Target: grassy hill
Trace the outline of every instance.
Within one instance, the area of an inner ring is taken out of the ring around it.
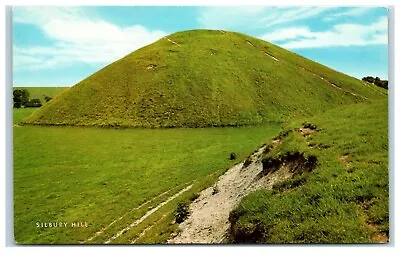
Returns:
[[[98,71],[58,96],[28,117],[24,122],[31,124],[97,126],[144,127],[192,127],[249,125],[270,122],[282,122],[293,116],[304,116],[325,111],[337,105],[358,103],[373,98],[384,98],[385,96],[361,81],[333,70],[269,43],[243,34],[217,30],[192,30],[172,34],[134,52]]]
[[[303,120],[294,121],[285,128],[287,135],[279,146],[265,154],[265,160],[277,159],[288,153],[301,152],[308,156],[314,155],[318,160],[318,165],[312,172],[300,171],[291,178],[276,184],[272,190],[263,189],[255,192],[242,199],[237,208],[230,213],[232,241],[242,243],[359,243],[389,242],[389,187],[388,164],[388,101],[384,99],[351,106],[342,106],[305,120],[317,126],[317,131],[305,137],[295,130],[302,127]]]

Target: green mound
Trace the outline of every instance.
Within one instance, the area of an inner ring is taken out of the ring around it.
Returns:
[[[374,98],[385,97],[381,92],[361,81],[333,70],[269,43],[243,34],[217,30],[193,30],[172,34],[136,51],[109,65],[65,91],[28,117],[24,122],[31,124],[94,126],[151,127],[192,127],[248,125],[269,122],[282,122],[295,115],[306,116],[329,109],[336,105],[356,103]]]

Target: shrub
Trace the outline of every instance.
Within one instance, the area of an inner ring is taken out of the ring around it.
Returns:
[[[382,80],[378,77],[366,76],[368,77],[363,77],[362,80],[367,82],[375,84],[375,85],[383,88],[388,89],[388,81],[386,80]]]
[[[46,102],[50,101],[52,98],[52,97],[45,95],[44,94],[44,98]]]
[[[374,83],[374,79],[375,80],[372,76],[366,76],[368,77],[363,77],[362,80],[365,81],[372,83]]]
[[[25,106],[26,108],[41,107],[42,105],[41,101],[39,100],[41,99],[35,98],[30,100],[29,101],[29,102],[25,104]]]
[[[186,220],[189,215],[189,208],[187,204],[182,202],[180,203],[179,203],[177,208],[175,212],[175,219],[176,223],[181,223],[185,220]]]

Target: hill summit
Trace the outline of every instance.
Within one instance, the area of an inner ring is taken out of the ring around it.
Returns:
[[[161,39],[154,43],[137,50],[103,68],[62,93],[33,113],[24,122],[28,124],[96,126],[147,127],[197,127],[250,125],[268,122],[281,122],[294,115],[309,115],[329,109],[337,105],[355,103],[383,96],[366,83],[341,73],[262,40],[242,34],[220,30],[192,30],[172,34]]]

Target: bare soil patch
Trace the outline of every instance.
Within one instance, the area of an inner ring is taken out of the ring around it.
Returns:
[[[218,179],[214,186],[209,187],[201,192],[199,197],[189,206],[190,215],[179,227],[180,231],[177,236],[169,240],[168,243],[202,243],[206,244],[221,243],[225,243],[229,241],[229,231],[230,227],[229,214],[239,202],[241,198],[253,191],[263,188],[271,189],[275,183],[292,177],[296,171],[298,164],[294,162],[282,161],[277,168],[272,171],[266,169],[262,161],[262,157],[267,149],[272,149],[280,144],[280,140],[276,139],[269,145],[264,145],[252,154],[243,162],[234,166]]]

